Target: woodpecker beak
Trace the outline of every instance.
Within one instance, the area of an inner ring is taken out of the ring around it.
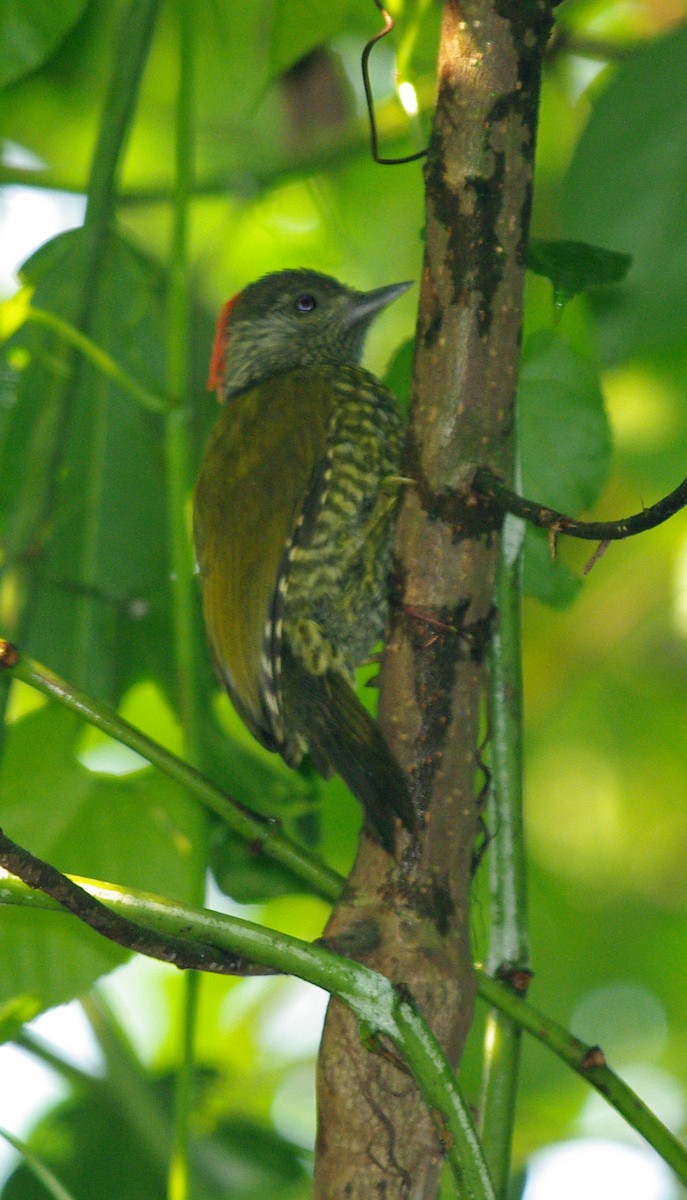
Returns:
[[[381,287],[365,293],[358,293],[348,306],[348,321],[350,325],[354,325],[371,317],[404,293],[413,285],[414,281],[409,281]]]

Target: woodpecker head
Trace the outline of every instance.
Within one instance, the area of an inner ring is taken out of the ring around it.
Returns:
[[[224,306],[218,320],[208,383],[210,389],[217,389],[222,401],[269,378],[311,364],[357,364],[360,360],[368,328],[377,313],[411,286],[409,282],[390,285],[367,292],[359,292],[315,271],[302,269],[282,271],[267,275],[247,287]]]

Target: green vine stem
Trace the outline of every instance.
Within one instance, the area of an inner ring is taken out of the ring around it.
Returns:
[[[492,978],[484,970],[478,970],[478,991],[481,998],[495,1007],[553,1052],[602,1095],[607,1101],[657,1152],[674,1171],[683,1184],[687,1186],[687,1149],[666,1127],[623,1080],[609,1068],[599,1047],[586,1044],[572,1035],[566,1029],[534,1007],[529,1002]]]
[[[178,7],[177,47],[178,61],[175,143],[175,174],[167,320],[167,381],[172,404],[165,421],[165,447],[167,502],[170,545],[173,643],[178,701],[186,760],[196,767],[200,764],[200,719],[198,686],[196,600],[190,533],[187,521],[187,505],[190,482],[189,451],[189,412],[190,308],[188,254],[188,218],[194,171],[195,67],[195,0],[182,0]],[[190,1119],[193,1102],[194,1040],[201,977],[196,971],[185,974],[181,1054],[175,1082],[172,1150],[167,1177],[167,1200],[188,1200],[190,1185]]]
[[[496,1200],[470,1112],[451,1068],[439,1044],[409,996],[382,975],[357,962],[285,934],[233,917],[92,881],[74,878],[73,882],[96,899],[127,918],[167,936],[189,942],[196,940],[279,972],[294,975],[337,996],[357,1016],[367,1045],[374,1052],[383,1052],[383,1039],[388,1039],[407,1064],[425,1100],[444,1130],[446,1153],[463,1200]],[[0,901],[59,911],[61,906],[42,893],[33,890],[11,876],[0,877]]]
[[[472,1146],[473,1127],[463,1108],[464,1100],[453,1090],[452,1076],[442,1052],[408,997],[402,995],[386,978],[365,967],[322,948],[243,920],[107,884],[75,878],[74,882],[112,909],[139,924],[169,937],[214,946],[279,972],[296,975],[338,996],[357,1014],[372,1046],[380,1036],[388,1037],[408,1062],[429,1105],[440,1110],[448,1134],[457,1139],[458,1157],[476,1171],[476,1181],[465,1178],[466,1196],[493,1196]],[[639,1132],[675,1172],[682,1183],[687,1185],[687,1150],[623,1081],[607,1066],[600,1049],[586,1044],[483,971],[477,971],[480,998],[498,1009],[551,1050],[600,1093]],[[60,912],[57,902],[11,876],[0,875],[0,902]]]
[[[187,1200],[190,1189],[190,1120],[193,1103],[193,1088],[195,1068],[195,1034],[202,976],[197,970],[184,972],[184,991],[182,1007],[181,1054],[180,1065],[175,1078],[174,1112],[172,1153],[169,1165],[167,1187],[168,1200]]]
[[[0,639],[0,670],[10,668],[13,676],[77,714],[94,726],[127,746],[164,772],[185,788],[210,811],[219,816],[229,829],[255,847],[256,853],[262,853],[291,870],[318,893],[332,901],[339,895],[343,884],[341,876],[279,831],[272,823],[268,824],[232,799],[197,770],[121,718],[112,708],[65,681],[27,656],[19,654],[11,644]]]
[[[523,772],[520,583],[522,567],[523,522],[509,516],[505,523],[496,580],[495,599],[498,617],[489,657],[489,700],[491,788],[487,820],[492,836],[489,848],[490,907],[490,938],[487,968],[490,974],[507,978],[515,973],[528,973],[529,962],[522,780]],[[508,1014],[494,1010],[488,1015],[485,1033],[480,1132],[497,1193],[501,1198],[507,1195],[521,1046],[521,1029]]]
[[[262,851],[288,867],[325,899],[335,900],[346,881],[311,854],[271,828],[267,833],[262,822],[242,809],[203,776],[122,719],[117,714],[24,657],[12,663],[15,652],[9,643],[0,641],[0,666],[11,667],[15,677],[75,712],[111,736],[118,739],[177,780],[212,811],[220,815],[238,835],[259,843]],[[687,1150],[619,1077],[605,1065],[600,1050],[586,1045],[483,970],[477,970],[478,996],[551,1050],[601,1093],[623,1118],[645,1138],[687,1186]],[[215,915],[164,900],[157,900],[123,888],[78,880],[90,893],[143,926],[152,927],[162,913],[160,928],[167,933],[190,932],[204,942],[213,935]],[[0,873],[0,902],[60,911],[57,903],[14,878]],[[282,937],[267,930],[261,931],[265,938]],[[285,969],[281,963],[275,965],[277,970]]]
[[[187,509],[190,481],[189,452],[189,357],[188,209],[193,177],[194,61],[195,20],[191,0],[183,0],[178,9],[179,20],[178,33],[179,71],[176,112],[175,177],[167,320],[167,354],[168,390],[172,399],[165,423],[165,448],[172,587],[173,650],[176,663],[178,700],[185,746],[185,757],[196,766],[200,762],[200,724],[197,682],[199,675],[196,660],[198,633],[195,619],[195,583]]]

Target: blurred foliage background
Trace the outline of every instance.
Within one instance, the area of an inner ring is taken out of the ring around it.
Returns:
[[[0,9],[0,249],[8,262],[19,245],[36,251],[22,269],[23,299],[3,308],[0,414],[0,632],[179,752],[189,748],[174,622],[175,588],[170,512],[192,475],[216,409],[204,386],[214,314],[225,299],[264,271],[307,264],[363,288],[419,276],[422,256],[422,166],[379,167],[370,158],[359,54],[379,23],[372,0],[204,0],[159,4],[116,190],[100,187],[107,209],[97,253],[79,227],[95,149],[113,129],[110,81],[136,37],[125,0],[67,0],[50,10],[31,0]],[[607,1055],[672,1129],[683,1132],[687,1118],[687,752],[687,517],[683,513],[650,534],[613,546],[581,583],[590,544],[563,543],[555,568],[546,563],[546,545],[531,538],[524,623],[524,652],[533,1001]],[[687,424],[687,14],[682,0],[566,0],[559,8],[543,88],[533,226],[535,237],[578,239],[634,256],[627,279],[554,308],[549,280],[528,276],[522,430],[525,492],[564,507],[566,452],[591,476],[568,505],[589,506],[598,519],[626,516],[671,490],[684,477]],[[124,956],[63,918],[8,908],[1,912],[0,1032],[12,1046],[0,1123],[8,1125],[26,1102],[32,1147],[80,1197],[162,1197],[170,1142],[172,1075],[180,1055],[184,986],[174,970],[141,961],[120,967],[89,992]],[[321,933],[327,905],[232,841],[168,780],[15,683],[9,693],[0,800],[5,831],[62,869],[197,902],[207,882],[209,901],[309,939]],[[313,1063],[325,998],[295,981],[201,979],[197,1044],[195,1196],[306,1197],[314,1132]],[[355,849],[359,812],[341,784],[294,775],[252,744],[212,682],[193,590],[194,750],[201,766],[240,800],[273,815],[345,873]],[[179,110],[179,46],[194,25],[194,170],[189,218],[189,391],[175,417],[150,411],[73,353],[58,336],[21,320],[25,298],[80,327],[150,392],[165,397],[170,389],[175,131]],[[431,118],[440,5],[429,0],[396,0],[397,30],[371,57],[384,153],[408,153],[425,143]],[[515,1149],[519,1171],[541,1146],[587,1136],[633,1142],[619,1119],[543,1049],[526,1043]],[[380,373],[413,330],[415,292],[391,308],[372,335],[367,362]],[[487,951],[485,871],[475,881],[474,942],[478,959]],[[462,1075],[467,1094],[479,1097],[480,1011]],[[8,1200],[45,1194],[21,1165],[1,1187]],[[23,1019],[80,996],[79,1016],[52,1015],[21,1033]],[[394,360],[393,383],[408,390],[408,352]],[[404,110],[397,84],[412,82],[419,112]],[[680,1191],[666,1178],[645,1200],[672,1200]],[[173,456],[178,419],[189,475]],[[49,1110],[36,1125],[38,1096]],[[601,392],[613,440],[608,447]]]

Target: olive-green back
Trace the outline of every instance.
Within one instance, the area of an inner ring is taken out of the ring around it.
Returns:
[[[266,382],[228,400],[211,435],[196,486],[194,498],[194,541],[199,567],[206,627],[216,666],[237,710],[257,737],[272,749],[276,747],[261,691],[261,661],[264,634],[287,545],[326,450],[327,428],[337,400],[330,382],[332,368],[302,368]]]

